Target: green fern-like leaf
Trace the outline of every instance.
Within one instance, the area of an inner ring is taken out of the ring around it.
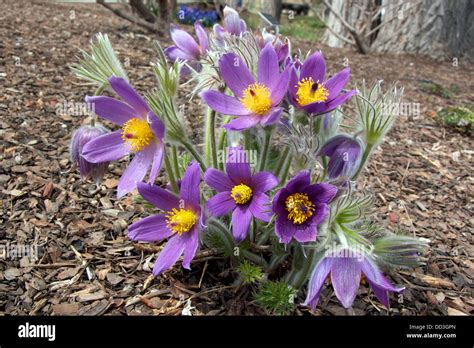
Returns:
[[[296,290],[287,284],[283,282],[279,281],[269,281],[262,284],[261,285],[256,295],[256,300],[264,309],[273,314],[282,315],[287,315],[293,310],[294,306],[294,301],[296,294]]]
[[[252,265],[249,261],[245,260],[238,266],[238,271],[242,278],[244,282],[244,283],[249,284],[255,283],[259,281],[263,278],[263,275],[261,267],[254,265]]]

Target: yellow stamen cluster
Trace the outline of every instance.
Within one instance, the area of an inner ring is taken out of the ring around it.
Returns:
[[[260,83],[255,83],[247,87],[243,92],[243,96],[240,100],[243,105],[247,110],[251,111],[256,114],[261,115],[265,114],[271,107],[271,101],[269,89],[264,85]]]
[[[140,119],[136,118],[132,118],[123,125],[121,135],[124,142],[129,143],[133,152],[138,152],[146,146],[153,140],[154,136],[152,131],[147,121]]]
[[[244,184],[240,184],[235,186],[234,186],[231,191],[231,195],[234,200],[237,204],[246,204],[252,197],[252,193],[253,193],[252,189],[248,186]]]
[[[285,201],[285,206],[287,211],[289,212],[288,217],[294,224],[301,224],[303,223],[312,216],[315,209],[315,205],[310,200],[307,194],[296,193],[287,197]]]
[[[313,80],[310,76],[309,78],[304,78],[298,82],[298,85],[294,86],[298,89],[296,93],[297,95],[296,101],[302,106],[317,102],[325,102],[329,95],[328,91],[323,85],[319,84],[319,81],[315,82]]]
[[[185,232],[187,232],[195,225],[197,218],[196,214],[189,210],[182,209],[178,209],[174,208],[166,214],[167,227],[174,233],[180,235]]]

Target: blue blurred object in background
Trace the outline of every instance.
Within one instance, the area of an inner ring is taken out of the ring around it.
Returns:
[[[190,24],[190,25],[194,24],[197,20],[201,20],[202,24],[207,27],[210,27],[217,23],[219,19],[218,13],[214,10],[202,10],[197,7],[191,7],[184,5],[180,5],[180,9],[178,10],[176,15],[178,20],[181,24]]]

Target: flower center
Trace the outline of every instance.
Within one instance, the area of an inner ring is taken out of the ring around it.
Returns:
[[[246,204],[252,197],[252,193],[253,193],[252,189],[248,186],[244,184],[240,184],[235,186],[234,186],[231,191],[231,195],[234,200],[237,204]]]
[[[296,101],[302,106],[313,103],[318,102],[324,102],[327,100],[329,93],[327,89],[321,84],[319,84],[319,81],[315,82],[313,80],[310,76],[309,78],[304,78],[298,82],[298,85],[294,87],[298,88],[296,93],[297,95]]]
[[[195,213],[191,211],[180,208],[178,209],[174,208],[166,214],[167,227],[174,233],[178,233],[180,235],[185,232],[187,232],[195,225],[197,218]]]
[[[256,114],[261,115],[265,114],[271,107],[270,93],[268,89],[265,85],[259,83],[255,83],[247,87],[243,92],[243,96],[240,100],[246,109],[251,111]]]
[[[132,118],[123,125],[121,134],[124,141],[130,144],[133,152],[138,152],[146,146],[153,140],[154,136],[152,131],[147,121],[136,118]]]
[[[295,194],[288,196],[285,201],[285,206],[287,211],[289,212],[288,217],[294,224],[302,224],[313,215],[315,208],[314,204],[310,201],[308,195],[306,194],[295,193]]]

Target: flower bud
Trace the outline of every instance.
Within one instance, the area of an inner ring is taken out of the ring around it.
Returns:
[[[362,147],[359,141],[345,134],[341,134],[332,138],[323,145],[319,152],[319,156],[327,156],[331,158],[328,164],[328,176],[330,179],[341,178],[349,179],[356,171],[360,163],[362,151]]]
[[[425,241],[407,236],[395,235],[390,235],[376,239],[373,243],[374,246],[373,251],[379,261],[391,266],[408,267],[417,267],[420,263],[420,252],[429,245]]]
[[[79,167],[81,178],[84,180],[89,177],[98,184],[100,183],[108,167],[109,162],[95,163],[91,163],[85,160],[81,155],[83,148],[87,142],[100,136],[108,133],[108,129],[101,125],[89,126],[91,125],[85,125],[76,130],[73,134],[70,145],[70,153],[72,162]]]

